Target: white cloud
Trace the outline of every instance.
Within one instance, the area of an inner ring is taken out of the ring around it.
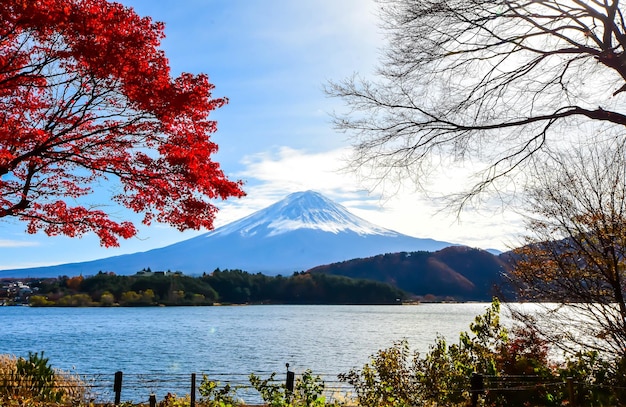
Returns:
[[[281,147],[273,152],[265,152],[245,157],[243,163],[246,168],[236,176],[243,178],[250,178],[263,182],[270,182],[278,188],[290,192],[294,192],[306,189],[314,189],[324,193],[331,194],[352,189],[356,181],[354,176],[339,173],[350,149],[344,148],[320,152],[308,152],[288,147]]]
[[[39,246],[39,242],[30,241],[12,240],[4,239],[0,239],[0,248],[11,248],[26,247],[30,247]]]

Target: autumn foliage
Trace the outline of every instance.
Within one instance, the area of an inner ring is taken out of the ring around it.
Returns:
[[[227,99],[210,97],[213,86],[204,74],[193,75],[185,73],[175,79],[171,77],[167,59],[160,47],[164,27],[122,5],[101,0],[9,0],[0,2],[0,217],[14,217],[26,222],[29,234],[41,230],[50,235],[78,236],[90,232],[97,233],[103,246],[116,246],[119,238],[129,238],[137,233],[132,222],[113,220],[107,212],[86,203],[94,183],[101,182],[114,191],[111,197],[114,202],[144,215],[143,223],[163,222],[181,229],[212,228],[216,209],[211,200],[242,196],[241,182],[230,181],[211,157],[218,147],[209,137],[216,129],[216,122],[208,119],[209,113],[227,103]]]
[[[523,246],[514,250],[511,257],[514,267],[508,278],[519,299],[536,302],[536,307],[516,313],[514,318],[539,330],[550,342],[569,354],[575,354],[582,349],[598,352],[618,360],[626,360],[626,146],[620,139],[608,140],[604,143],[581,145],[578,151],[553,155],[553,160],[539,166],[533,171],[534,186],[527,188],[526,224],[528,232]]]

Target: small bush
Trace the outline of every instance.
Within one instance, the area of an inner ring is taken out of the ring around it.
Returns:
[[[296,380],[295,387],[295,391],[293,397],[293,405],[308,407],[322,407],[326,405],[326,400],[323,396],[323,392],[325,388],[325,384],[320,376],[313,376],[312,370],[308,369]]]
[[[260,394],[266,406],[273,407],[313,407],[336,406],[336,403],[328,403],[323,395],[325,384],[320,376],[314,376],[311,370],[307,370],[296,380],[293,392],[289,391],[284,383],[279,383],[275,381],[275,372],[270,375],[268,379],[262,379],[258,376],[251,374],[249,378],[251,384]]]
[[[187,395],[183,397],[179,397],[175,394],[168,393],[163,400],[158,403],[157,407],[190,407],[191,403],[190,397],[191,396]]]
[[[338,375],[339,379],[352,385],[356,393],[358,405],[364,407],[398,407],[408,405],[419,405],[417,386],[414,376],[416,358],[411,356],[406,340],[395,343],[392,347],[378,351],[373,357],[370,363],[365,364],[362,369],[352,369],[347,373]]]
[[[48,363],[48,359],[44,357],[44,352],[29,354],[27,359],[6,355],[0,355],[0,405],[7,406],[20,406],[25,405],[34,407],[50,405],[50,403],[73,405],[79,405],[87,400],[86,387],[80,379],[70,374],[53,369]]]
[[[260,394],[262,399],[267,406],[272,407],[284,407],[289,406],[289,398],[285,385],[276,383],[274,378],[277,373],[273,372],[268,379],[262,379],[258,376],[250,373],[249,380],[253,388],[257,390]]]
[[[233,387],[228,383],[222,387],[220,387],[220,382],[210,380],[207,375],[203,375],[201,383],[198,390],[201,396],[201,402],[203,406],[212,407],[233,407],[242,405],[243,403],[236,398],[237,387]]]

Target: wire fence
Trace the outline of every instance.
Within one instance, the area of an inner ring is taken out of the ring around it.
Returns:
[[[58,372],[54,386],[54,390],[61,390],[65,394],[79,394],[84,401],[96,404],[118,404],[122,402],[134,404],[148,404],[151,396],[160,401],[169,395],[180,397],[193,395],[193,399],[199,395],[199,386],[205,377],[209,380],[217,383],[220,388],[228,384],[234,391],[235,398],[247,405],[262,405],[263,401],[258,391],[251,385],[250,374],[234,373],[167,374],[150,373],[142,374],[128,374],[120,372],[109,374],[81,374]],[[323,379],[324,385],[324,395],[327,400],[342,399],[348,397],[349,387],[338,379],[336,374],[315,374]],[[41,384],[35,381],[21,380],[15,383],[12,376],[2,377],[0,374],[0,394],[19,394],[25,392]],[[286,385],[286,374],[277,374],[269,383],[275,385]],[[263,379],[269,378],[274,372],[252,372]]]
[[[554,377],[550,379],[541,376],[525,375],[506,375],[502,376],[484,376],[483,386],[478,392],[485,400],[485,405],[528,406],[540,407],[544,406],[565,405],[570,407],[603,406],[624,406],[626,402],[626,387],[581,381],[577,381],[570,377]],[[473,403],[476,398],[472,398]]]
[[[55,390],[61,390],[66,394],[78,394],[83,402],[98,405],[117,405],[121,403],[150,405],[155,400],[163,400],[169,395],[180,397],[188,396],[194,401],[199,395],[198,385],[202,383],[204,377],[222,387],[228,384],[235,392],[235,398],[247,405],[263,405],[263,400],[257,390],[251,385],[250,374],[233,373],[167,374],[148,373],[144,374],[124,374],[117,372],[112,374],[67,374],[68,380],[57,380],[54,385]],[[534,406],[543,406],[554,405],[549,395],[559,394],[565,399],[568,406],[579,406],[596,405],[588,401],[590,395],[599,393],[614,394],[621,393],[626,395],[626,388],[619,388],[598,383],[594,384],[579,382],[567,378],[550,380],[537,376],[525,375],[521,376],[482,376],[478,387],[467,388],[467,393],[474,396],[471,404],[479,406],[478,399],[483,400],[483,405]],[[344,405],[356,405],[357,401],[352,388],[346,383],[339,380],[336,373],[317,374],[324,382],[324,396],[328,402],[336,401]],[[18,393],[41,384],[23,380],[16,382],[0,375],[0,393],[5,394]],[[276,374],[270,384],[287,385],[287,374]],[[264,379],[271,377],[272,372],[254,372],[254,374]]]
[[[206,374],[207,379],[217,383],[222,387],[228,384],[235,392],[236,399],[240,400],[249,405],[259,405],[264,403],[257,390],[252,387],[250,380],[250,374],[234,373],[201,373],[199,374],[170,374],[166,375],[146,374],[124,374],[121,387],[121,400],[137,402],[142,402],[149,399],[150,395],[155,395],[157,399],[162,399],[169,394],[181,396],[199,393],[198,387]],[[89,389],[95,401],[114,401],[115,391],[114,375],[110,375],[108,382],[94,380],[94,384]],[[320,374],[324,381],[325,389],[324,396],[331,398],[348,389],[345,384],[339,381],[336,374]],[[286,373],[276,375],[274,380],[270,381],[271,384],[280,385],[286,384]],[[270,377],[273,372],[253,372],[263,379]]]

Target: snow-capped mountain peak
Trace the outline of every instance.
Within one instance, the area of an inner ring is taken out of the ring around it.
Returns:
[[[395,232],[379,227],[349,212],[345,207],[332,201],[315,191],[304,191],[290,194],[285,198],[262,210],[207,234],[207,236],[224,235],[236,233],[242,236],[274,236],[300,229],[314,229],[327,232],[338,233],[350,231],[362,235],[395,235]]]
[[[413,237],[394,232],[377,226],[350,213],[342,206],[333,202],[316,192],[308,191],[292,194],[268,207],[208,233],[167,246],[143,252],[112,257],[90,261],[38,268],[4,271],[4,275],[15,277],[28,276],[32,277],[92,275],[100,271],[111,271],[121,275],[133,274],[142,269],[181,271],[190,275],[210,273],[217,268],[266,273],[272,275],[307,270],[316,266],[386,253],[418,251],[422,250],[433,251],[448,247],[451,243]]]

